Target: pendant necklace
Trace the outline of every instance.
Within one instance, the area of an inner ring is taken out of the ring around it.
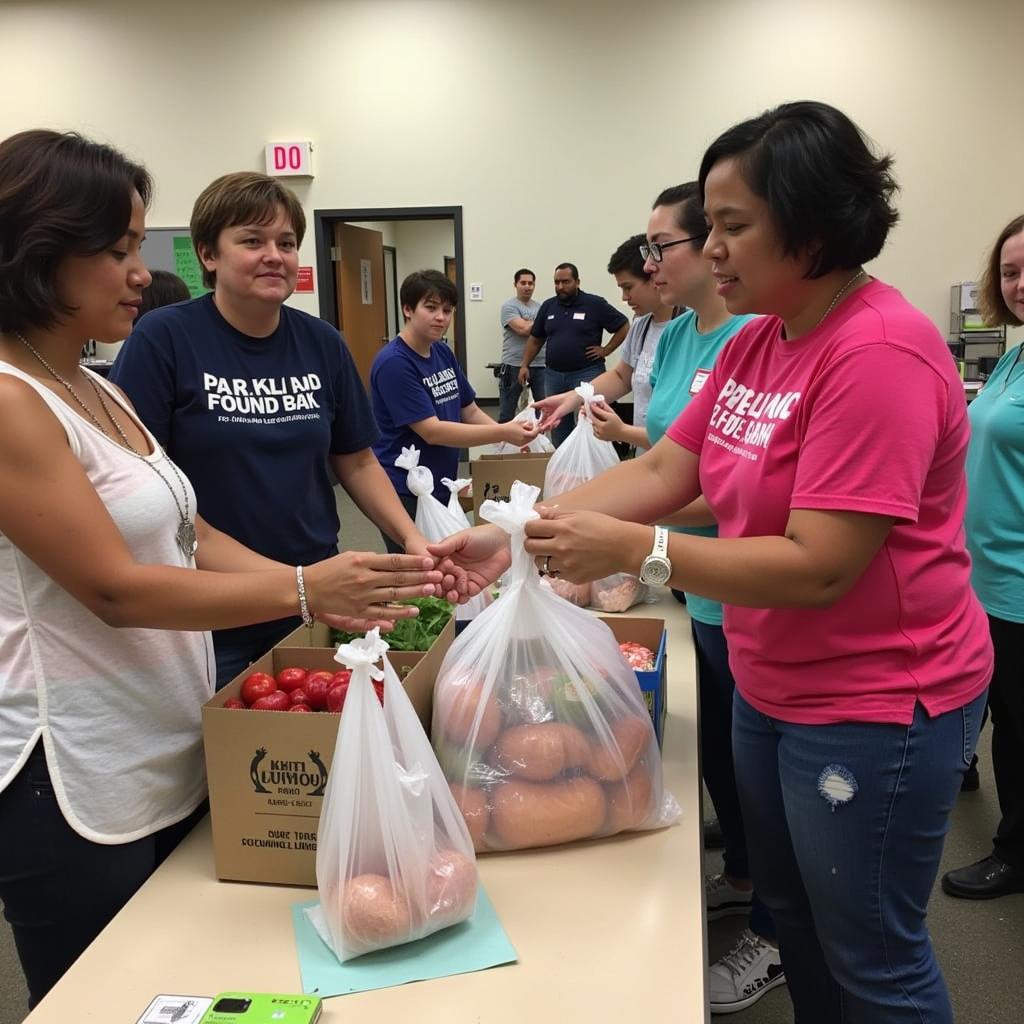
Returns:
[[[181,486],[184,500],[184,507],[171,483],[148,457],[133,446],[107,404],[101,389],[87,372],[86,377],[106,415],[115,428],[124,448],[150,468],[168,489],[174,501],[179,517],[175,538],[179,550],[187,557],[193,557],[198,547],[195,525],[189,514],[189,503],[187,486],[177,468],[154,439],[155,450],[161,453]],[[89,408],[75,391],[70,382],[61,376],[20,332],[14,331],[14,335],[35,357],[52,377],[64,387],[93,423],[108,439],[115,441]]]

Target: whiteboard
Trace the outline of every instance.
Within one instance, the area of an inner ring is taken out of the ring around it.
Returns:
[[[149,270],[158,269],[175,273],[185,281],[193,298],[210,291],[202,284],[202,269],[193,249],[189,227],[147,227],[145,240],[142,247],[142,256]]]

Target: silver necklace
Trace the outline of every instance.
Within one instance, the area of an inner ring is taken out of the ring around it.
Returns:
[[[181,487],[184,500],[184,507],[170,482],[148,457],[133,446],[108,405],[99,386],[87,372],[86,377],[107,417],[113,425],[124,448],[150,468],[165,485],[173,498],[179,517],[175,538],[178,547],[186,557],[193,557],[198,547],[195,525],[189,515],[189,503],[187,486],[177,468],[154,440],[155,449],[161,452],[167,465],[171,468]],[[105,437],[114,440],[98,419],[75,391],[70,382],[61,376],[20,332],[14,331],[14,335],[35,357],[53,378],[61,384]]]
[[[835,295],[829,305],[811,330],[816,330],[827,317],[834,309],[840,300],[858,279],[866,274],[863,268],[859,268],[855,274],[843,285]]]

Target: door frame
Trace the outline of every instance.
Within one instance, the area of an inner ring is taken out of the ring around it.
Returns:
[[[314,224],[320,317],[337,327],[337,289],[332,265],[331,252],[333,241],[333,225],[339,222],[393,221],[418,220],[452,220],[454,229],[454,245],[458,271],[457,292],[459,309],[465,310],[462,206],[430,206],[424,207],[337,209],[314,209]],[[456,317],[455,354],[461,368],[466,372],[466,353],[465,316]]]

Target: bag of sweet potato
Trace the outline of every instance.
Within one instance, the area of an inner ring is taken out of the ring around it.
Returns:
[[[681,814],[676,800],[663,788],[661,759],[650,716],[633,670],[625,660],[610,630],[591,614],[567,602],[542,583],[532,557],[524,550],[524,523],[536,517],[537,488],[515,482],[508,502],[485,501],[479,515],[509,533],[513,560],[500,598],[473,621],[452,645],[440,669],[434,695],[432,738],[437,755],[478,852],[540,847],[673,824]]]

